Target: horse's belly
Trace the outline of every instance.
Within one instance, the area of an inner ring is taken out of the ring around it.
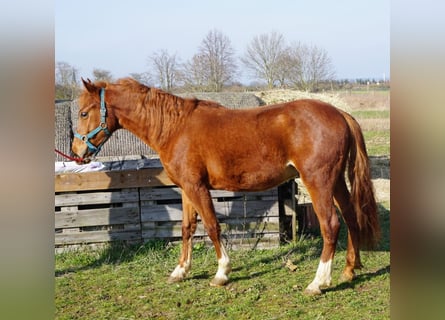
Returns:
[[[262,170],[228,170],[224,173],[216,175],[209,175],[209,183],[213,189],[236,191],[259,191],[268,189],[279,185],[298,176],[298,171],[293,166],[289,165],[289,166],[278,168],[271,167],[267,168],[262,167]]]

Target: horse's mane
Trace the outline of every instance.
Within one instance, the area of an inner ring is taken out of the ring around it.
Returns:
[[[148,87],[140,83],[134,79],[129,77],[125,77],[127,78],[121,78],[113,82],[102,80],[98,80],[94,81],[94,85],[97,87],[107,89],[107,88],[111,88],[113,86],[119,86],[123,89],[132,90],[136,90],[144,87],[148,89]]]
[[[113,82],[99,80],[94,82],[95,86],[106,89],[110,89],[117,86],[120,90],[129,93],[142,93],[146,95],[145,100],[152,105],[157,105],[169,109],[168,113],[176,111],[180,108],[187,113],[199,107],[212,108],[226,108],[219,103],[214,101],[197,99],[199,98],[192,96],[194,97],[183,98],[172,94],[157,88],[147,86],[130,77],[124,77],[126,78],[121,78]]]

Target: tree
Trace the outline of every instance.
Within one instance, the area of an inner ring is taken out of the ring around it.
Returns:
[[[55,68],[55,81],[56,89],[55,95],[56,99],[65,100],[73,100],[78,93],[78,89],[77,76],[78,70],[66,62],[57,62]]]
[[[275,70],[275,74],[276,80],[279,83],[280,87],[284,87],[290,84],[290,80],[293,76],[293,75],[297,73],[300,68],[301,62],[296,55],[295,56],[291,47],[286,47],[280,54],[277,59]]]
[[[148,86],[152,86],[152,80],[151,76],[148,72],[144,72],[142,73],[130,73],[129,76],[141,83]]]
[[[217,92],[234,79],[236,71],[236,66],[234,58],[234,51],[231,45],[229,38],[217,30],[211,30],[202,41],[198,53],[194,55],[191,59],[182,64],[180,75],[180,79],[186,89],[194,91],[213,91]]]
[[[204,58],[199,55],[200,54],[195,54],[191,59],[183,64],[180,72],[179,77],[184,86],[186,90],[195,91],[200,91],[205,90],[207,75],[206,66],[204,62]]]
[[[264,80],[267,84],[268,88],[272,88],[275,82],[280,80],[280,76],[279,73],[283,71],[279,66],[283,66],[283,55],[285,55],[286,51],[284,38],[282,34],[276,32],[272,32],[269,34],[262,34],[253,38],[253,39],[247,47],[244,55],[241,59],[242,63],[250,70],[257,79]]]
[[[155,71],[155,77],[159,85],[163,90],[170,91],[172,90],[175,84],[178,73],[178,67],[177,58],[176,54],[170,55],[167,50],[161,50],[152,54],[149,59]]]
[[[221,32],[215,29],[209,32],[202,42],[200,49],[200,53],[207,65],[209,71],[208,80],[208,86],[217,92],[221,90],[224,84],[232,80],[236,69],[233,56],[234,55],[234,51],[231,45],[230,39]]]
[[[94,70],[93,68],[93,73],[94,81],[99,81],[112,82],[113,78],[110,71],[102,69],[96,68]]]
[[[318,85],[322,82],[329,81],[333,79],[335,75],[331,59],[325,49],[312,45],[307,45],[299,43],[293,45],[289,50],[290,54],[290,58],[293,62],[291,70],[292,70],[289,80],[294,86],[301,90],[310,91],[316,91]]]

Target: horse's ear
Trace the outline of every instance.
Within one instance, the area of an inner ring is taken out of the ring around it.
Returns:
[[[88,92],[93,93],[97,92],[99,88],[94,85],[94,83],[92,83],[90,79],[86,79],[88,80],[86,82],[82,77],[81,79],[82,81],[84,86],[87,90]]]

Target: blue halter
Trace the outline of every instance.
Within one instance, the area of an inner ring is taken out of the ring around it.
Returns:
[[[100,150],[103,145],[111,135],[111,134],[107,127],[106,120],[106,111],[105,98],[104,100],[105,94],[105,89],[101,87],[100,94],[100,113],[101,117],[100,124],[92,131],[85,135],[80,135],[77,131],[73,136],[80,139],[86,143],[90,152],[95,156]],[[93,138],[101,131],[105,131],[106,137],[98,146],[93,145],[89,140]]]

